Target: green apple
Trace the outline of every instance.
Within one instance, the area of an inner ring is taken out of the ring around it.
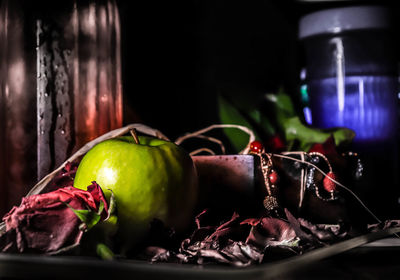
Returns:
[[[185,228],[191,220],[197,199],[197,173],[192,160],[188,153],[174,143],[154,138],[139,136],[139,143],[135,142],[134,138],[129,135],[101,142],[92,148],[83,158],[78,167],[73,186],[84,190],[94,180],[100,185],[106,196],[110,195],[109,189],[114,193],[116,200],[119,229],[118,234],[125,248],[137,244],[148,230],[150,222],[155,218],[162,220],[165,224],[179,231]]]

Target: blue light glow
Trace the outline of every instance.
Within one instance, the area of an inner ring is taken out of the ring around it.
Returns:
[[[303,110],[304,117],[306,122],[308,125],[312,125],[312,116],[311,109],[308,107],[304,107]]]
[[[391,139],[396,136],[397,124],[397,81],[396,77],[382,76],[348,76],[344,78],[344,87],[338,88],[337,78],[329,78],[309,81],[308,86],[308,92],[310,96],[310,104],[312,115],[312,121],[314,126],[322,128],[343,127],[348,127],[356,132],[355,142],[371,142]]]

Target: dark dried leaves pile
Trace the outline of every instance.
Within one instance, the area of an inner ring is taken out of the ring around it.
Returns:
[[[196,227],[190,236],[179,242],[175,242],[176,247],[171,246],[171,240],[176,237],[167,230],[160,230],[161,222],[153,223],[152,231],[157,233],[157,241],[150,238],[142,252],[136,257],[154,262],[170,262],[200,264],[210,264],[214,263],[225,264],[241,267],[278,260],[301,254],[310,250],[330,244],[351,237],[342,225],[315,225],[303,219],[296,219],[289,211],[285,209],[285,218],[277,218],[266,216],[258,218],[242,218],[235,212],[230,219],[213,226],[209,222],[215,219],[215,213],[209,210],[204,210],[195,219]],[[164,232],[165,236],[160,243],[160,232]],[[153,246],[158,242],[159,246]]]

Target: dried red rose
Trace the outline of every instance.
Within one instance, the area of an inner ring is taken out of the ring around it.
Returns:
[[[56,174],[56,175],[50,182],[46,187],[46,192],[48,192],[56,190],[60,188],[71,186],[73,185],[74,178],[79,164],[79,161],[76,161],[72,162],[67,162],[62,170]]]
[[[20,252],[53,253],[63,248],[79,244],[83,234],[81,226],[82,221],[73,210],[89,210],[95,213],[101,211],[101,220],[107,217],[108,204],[99,185],[94,182],[86,191],[75,188],[71,186],[58,189],[52,192],[24,197],[20,206],[14,208],[7,214],[3,218],[7,231],[0,236],[0,250],[3,252]]]

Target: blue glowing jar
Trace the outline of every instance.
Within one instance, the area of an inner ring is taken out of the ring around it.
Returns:
[[[306,15],[301,18],[299,26],[299,37],[303,44],[306,56],[307,84],[313,126],[321,128],[347,127],[355,131],[354,148],[360,150],[370,150],[378,145],[387,145],[396,141],[397,121],[397,94],[398,90],[397,73],[397,67],[394,45],[392,41],[390,13],[384,7],[374,6],[358,6],[323,10]]]
[[[300,19],[299,30],[299,35],[306,57],[305,69],[306,75],[305,82],[308,94],[309,110],[311,114],[307,120],[313,127],[322,128],[347,127],[353,130],[356,134],[351,149],[361,155],[364,164],[362,177],[353,182],[351,187],[370,209],[382,217],[388,217],[393,213],[397,213],[400,209],[400,190],[398,183],[397,131],[398,127],[398,100],[397,96],[398,88],[397,60],[395,53],[396,48],[392,39],[391,21],[389,11],[383,7],[375,6],[357,6],[322,10],[306,15]]]

